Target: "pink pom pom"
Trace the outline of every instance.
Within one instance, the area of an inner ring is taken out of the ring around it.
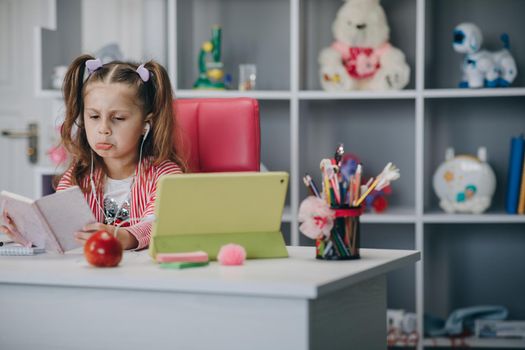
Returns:
[[[47,153],[52,163],[56,165],[60,165],[66,161],[68,156],[66,149],[62,146],[57,146],[50,148],[50,149]]]
[[[246,253],[245,249],[241,245],[233,244],[228,244],[223,246],[222,246],[218,254],[217,259],[221,265],[242,265],[246,258]]]

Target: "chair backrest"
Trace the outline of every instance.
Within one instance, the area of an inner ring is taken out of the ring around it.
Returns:
[[[174,108],[177,124],[179,128],[181,140],[179,146],[191,172],[260,171],[260,139],[259,106],[257,100],[249,98],[228,98],[226,99],[178,99],[174,101]]]

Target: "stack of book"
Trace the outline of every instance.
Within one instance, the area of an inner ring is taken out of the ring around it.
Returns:
[[[525,339],[525,321],[492,320],[488,319],[475,319],[475,333],[477,337],[484,338],[518,338]]]
[[[525,163],[524,159],[525,153],[525,139],[523,134],[517,137],[513,137],[511,141],[510,157],[509,162],[507,187],[506,200],[506,211],[510,214],[525,214]]]

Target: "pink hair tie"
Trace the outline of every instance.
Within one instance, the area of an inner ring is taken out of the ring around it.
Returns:
[[[150,77],[150,73],[149,70],[144,67],[144,64],[141,64],[136,70],[137,73],[143,81],[143,82],[147,82],[148,81]]]
[[[86,60],[85,65],[88,71],[89,76],[90,75],[94,72],[102,67],[102,61],[99,59],[98,58],[94,59]]]

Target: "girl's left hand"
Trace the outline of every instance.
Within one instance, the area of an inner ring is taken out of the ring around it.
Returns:
[[[83,231],[75,232],[75,237],[79,242],[83,244],[96,232],[102,230],[107,232],[111,235],[114,235],[115,231],[115,226],[98,223],[93,223],[87,225],[83,227]],[[138,242],[134,236],[128,231],[124,228],[119,228],[117,234],[117,238],[125,250],[129,249],[133,249],[138,246]]]

